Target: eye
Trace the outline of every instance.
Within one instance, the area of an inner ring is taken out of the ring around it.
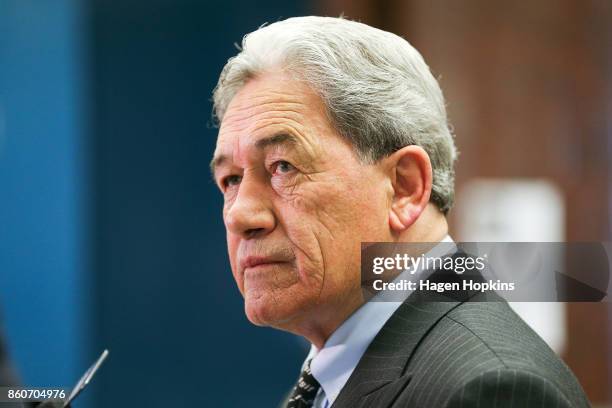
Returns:
[[[290,163],[286,161],[281,160],[274,163],[272,167],[272,173],[274,174],[278,173],[283,174],[289,173],[297,169]]]
[[[225,188],[226,188],[234,186],[239,184],[242,178],[242,176],[236,175],[231,175],[222,179],[221,183],[224,189]]]

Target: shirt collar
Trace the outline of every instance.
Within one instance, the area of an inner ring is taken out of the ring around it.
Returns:
[[[331,406],[344,386],[371,342],[387,321],[402,303],[398,301],[369,301],[359,308],[335,330],[320,350],[312,345],[306,360],[312,359],[311,366],[312,373],[320,385]],[[452,238],[448,234],[440,243],[453,243]],[[437,246],[427,253],[430,254],[436,251]]]

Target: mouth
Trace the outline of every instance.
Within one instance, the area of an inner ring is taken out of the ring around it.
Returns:
[[[242,269],[246,271],[247,269],[251,270],[280,265],[285,264],[289,261],[277,259],[273,257],[247,256],[243,261],[242,259],[241,263]]]

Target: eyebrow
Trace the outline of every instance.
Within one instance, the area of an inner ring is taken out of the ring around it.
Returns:
[[[287,145],[291,145],[293,146],[299,144],[298,140],[294,135],[287,133],[282,132],[268,137],[261,138],[255,142],[255,147],[259,150],[263,150],[270,147],[276,146]],[[228,156],[222,154],[213,158],[210,163],[210,168],[211,174],[214,179],[215,173],[217,167],[228,160]]]

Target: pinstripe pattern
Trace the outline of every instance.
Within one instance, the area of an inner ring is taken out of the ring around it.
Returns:
[[[406,302],[396,312],[373,341],[334,404],[332,408],[379,407],[452,408],[567,407],[578,408],[590,406],[580,385],[567,367],[533,331],[503,302],[476,302],[478,295],[467,302]]]
[[[494,293],[454,293],[451,298],[435,293],[415,292],[400,306],[371,343],[331,408],[579,408],[590,407],[581,386],[569,369],[531,328],[503,301]],[[457,278],[457,274],[435,271],[428,280],[448,281]]]

